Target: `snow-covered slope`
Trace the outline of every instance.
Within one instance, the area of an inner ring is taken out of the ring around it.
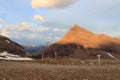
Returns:
[[[24,57],[20,57],[19,55],[15,55],[5,52],[1,53],[0,54],[0,59],[9,60],[34,60],[32,58]]]

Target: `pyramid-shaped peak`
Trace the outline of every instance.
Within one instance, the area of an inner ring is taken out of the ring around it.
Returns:
[[[80,29],[80,26],[79,26],[75,24],[71,29],[77,29],[75,30]]]
[[[78,32],[76,31],[80,32],[85,33],[93,34],[93,33],[79,26],[75,24],[70,30],[71,31],[75,31]]]
[[[87,30],[77,25],[75,25],[70,29],[71,30],[67,32],[69,33],[65,33],[67,34],[58,42],[57,43],[61,44],[65,44],[70,43],[79,44],[85,47],[86,48],[98,48],[102,46],[100,45],[105,45],[107,43],[112,43],[110,42],[118,44],[119,43],[120,45],[120,39],[116,39],[111,37],[104,34],[95,34],[90,31]]]

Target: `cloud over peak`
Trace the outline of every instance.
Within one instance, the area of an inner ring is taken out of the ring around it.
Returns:
[[[51,8],[51,9],[54,8],[64,8],[72,4],[78,0],[32,0],[32,8],[33,8],[37,9],[42,7]]]

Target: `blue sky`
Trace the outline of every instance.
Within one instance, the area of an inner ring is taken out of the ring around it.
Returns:
[[[15,41],[22,44],[39,44],[47,42],[55,42],[55,41],[60,39],[74,24],[78,24],[78,25],[91,31],[95,33],[103,33],[112,36],[116,37],[120,37],[120,23],[119,25],[120,19],[120,0],[74,0],[0,0],[0,34],[6,36]]]

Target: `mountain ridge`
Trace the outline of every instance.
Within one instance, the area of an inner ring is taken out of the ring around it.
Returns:
[[[18,43],[14,42],[8,38],[4,36],[0,35],[0,52],[7,52],[15,55],[26,56],[27,55],[27,51],[20,45]]]
[[[103,34],[95,34],[77,25],[74,25],[62,39],[57,42],[56,43],[56,44],[60,44],[73,43],[82,45],[86,48],[99,48],[100,46],[101,45],[113,42],[114,43],[120,44],[120,40],[116,39],[118,38],[113,38],[107,35]]]

